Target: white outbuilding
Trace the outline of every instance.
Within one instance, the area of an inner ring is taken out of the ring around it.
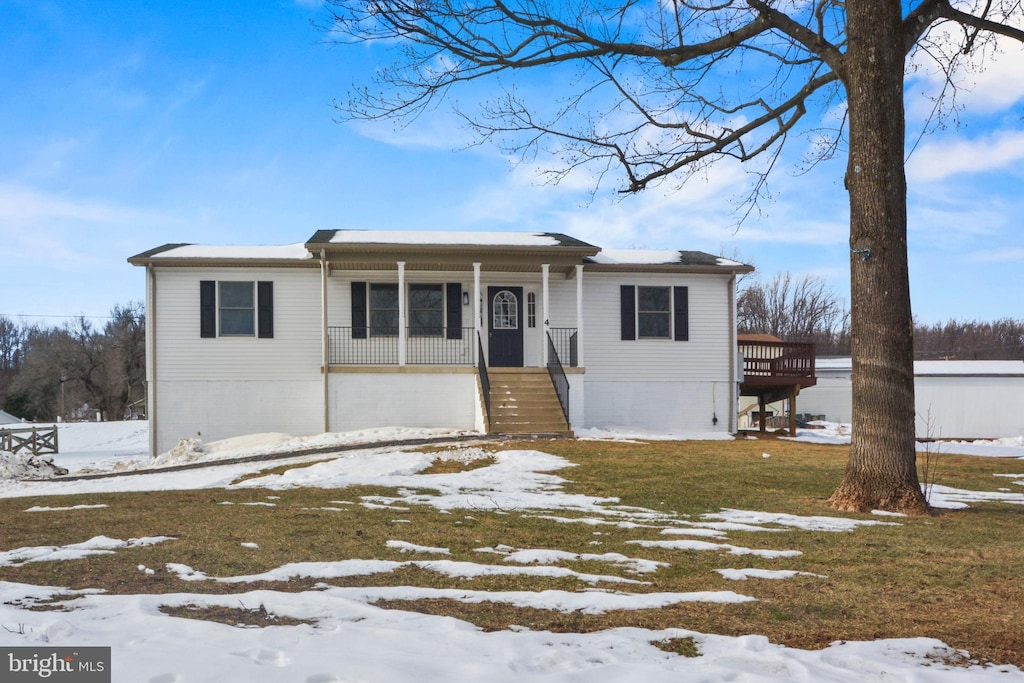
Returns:
[[[955,361],[914,361],[917,438],[970,439],[1010,437],[1024,434],[1024,361],[981,360]],[[835,422],[850,422],[852,414],[852,363],[850,358],[818,358],[816,362],[817,385],[801,392],[799,398],[800,412]]]

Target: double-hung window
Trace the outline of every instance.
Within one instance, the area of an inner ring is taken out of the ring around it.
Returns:
[[[218,283],[219,289],[219,327],[221,336],[255,336],[255,301],[254,282],[243,282],[223,281]]]
[[[246,337],[273,338],[273,281],[221,281],[205,280],[200,282],[200,336],[204,338],[227,337]]]
[[[444,329],[444,293],[442,284],[419,285],[414,284],[409,287],[409,330],[410,336],[441,336]]]
[[[621,340],[668,339],[679,341],[689,341],[688,288],[684,286],[644,286],[622,285],[620,291]]]
[[[654,286],[638,286],[637,291],[637,334],[639,338],[671,338],[671,291],[670,287]]]
[[[399,307],[398,284],[391,284],[371,283],[369,291],[370,336],[397,336],[399,332]]]
[[[444,336],[448,339],[462,339],[462,322],[463,292],[461,283],[407,285],[406,316],[409,336],[421,337],[430,336]],[[372,283],[352,281],[351,290],[352,339],[364,339],[368,336],[398,336],[401,322],[399,307],[399,286],[393,283]]]

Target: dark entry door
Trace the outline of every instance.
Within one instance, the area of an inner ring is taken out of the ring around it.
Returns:
[[[522,309],[523,287],[493,287],[488,287],[488,304],[489,366],[494,367],[524,367],[524,348],[522,323],[523,319]]]

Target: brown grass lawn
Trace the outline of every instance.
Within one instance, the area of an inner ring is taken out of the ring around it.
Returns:
[[[311,589],[313,580],[241,585],[183,581],[164,569],[166,563],[182,563],[213,576],[254,574],[291,562],[340,560],[349,558],[409,560],[410,556],[384,546],[391,539],[450,549],[454,560],[498,564],[500,556],[473,552],[474,548],[504,544],[518,548],[549,548],[581,553],[614,552],[671,563],[654,574],[636,576],[608,563],[574,562],[567,566],[582,572],[617,574],[651,581],[645,586],[602,585],[637,592],[731,590],[757,598],[756,603],[728,604],[687,603],[662,609],[614,612],[603,615],[568,614],[491,604],[468,605],[449,601],[400,602],[381,606],[456,616],[492,630],[514,625],[561,631],[585,631],[619,626],[674,627],[728,635],[759,633],[785,645],[817,649],[833,641],[925,636],[938,638],[980,660],[1024,666],[1024,506],[987,503],[919,518],[858,517],[901,525],[864,527],[850,533],[786,531],[776,533],[730,532],[727,543],[746,547],[801,550],[801,556],[772,560],[714,552],[644,548],[626,541],[664,538],[657,529],[632,529],[550,521],[522,511],[441,513],[425,505],[398,512],[337,503],[369,495],[395,495],[393,490],[354,486],[345,490],[209,490],[0,500],[0,552],[23,546],[75,544],[100,534],[116,538],[168,535],[178,540],[79,560],[0,567],[0,580],[79,588],[101,588],[113,593],[234,592],[258,587],[292,591]],[[731,508],[809,515],[833,515],[825,501],[841,479],[848,448],[763,439],[728,442],[656,442],[640,444],[564,440],[560,441],[495,443],[493,450],[535,448],[567,458],[578,466],[559,471],[569,492],[618,497],[624,504],[698,518],[701,514]],[[335,585],[412,585],[499,590],[583,589],[589,586],[573,579],[540,579],[521,576],[455,579],[417,568],[406,568],[394,573],[334,580]],[[936,483],[983,491],[1024,488],[994,474],[1024,474],[1024,461],[944,455],[938,459]],[[826,576],[773,580],[728,581],[713,570],[726,567],[792,569]],[[109,508],[27,513],[26,507],[108,503]],[[238,615],[216,615],[182,610],[184,616],[236,619]],[[458,470],[461,465],[450,460],[438,465],[438,472]],[[274,507],[241,505],[247,502],[274,503]],[[139,571],[138,564],[157,570],[154,575]],[[241,542],[256,542],[260,549],[242,548]]]

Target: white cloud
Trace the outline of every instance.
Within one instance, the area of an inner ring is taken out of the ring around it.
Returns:
[[[1020,263],[1024,264],[1024,247],[1013,247],[979,251],[968,254],[968,260],[977,263]]]
[[[993,40],[990,46],[968,59],[959,58],[958,66],[949,77],[957,90],[957,102],[974,113],[992,113],[1006,110],[1024,97],[1024,48],[1014,40],[1000,37]],[[930,56],[938,51],[932,50],[928,53],[918,52],[912,63],[913,71],[907,78],[908,102],[908,119],[918,118],[924,120],[929,114],[933,106],[929,98],[938,95],[946,84],[947,76]],[[963,39],[962,34],[950,24],[933,29],[929,37],[944,46],[945,52],[958,52],[954,49]]]
[[[1024,160],[1024,130],[1001,130],[988,135],[972,139],[962,138],[934,137],[914,151],[907,165],[908,182],[929,182],[944,179],[959,173],[980,173],[1002,169]]]
[[[170,218],[146,210],[112,204],[103,201],[74,199],[64,194],[47,192],[24,186],[0,183],[0,219],[5,231],[20,231],[31,227],[54,222],[79,223],[143,227],[139,224],[168,223]]]

